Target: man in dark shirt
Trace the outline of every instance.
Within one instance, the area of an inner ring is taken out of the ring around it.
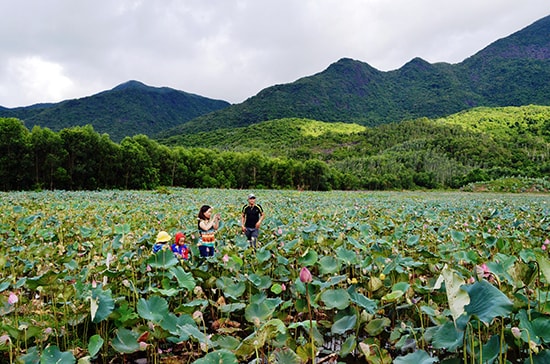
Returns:
[[[252,193],[248,195],[248,204],[243,206],[242,211],[242,230],[245,234],[251,247],[256,248],[260,225],[263,220],[265,215],[262,206],[256,203],[256,196]]]

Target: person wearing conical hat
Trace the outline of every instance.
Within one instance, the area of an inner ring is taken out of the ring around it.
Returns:
[[[164,231],[160,231],[157,235],[157,237],[154,245],[153,246],[153,253],[156,253],[166,247],[171,248],[166,243],[172,240],[171,235]]]

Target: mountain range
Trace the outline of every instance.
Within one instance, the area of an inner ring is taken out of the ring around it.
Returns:
[[[423,117],[436,118],[480,106],[497,107],[535,104],[550,105],[550,15],[511,35],[496,41],[472,56],[457,64],[441,63],[432,64],[420,58],[414,58],[399,69],[385,72],[376,69],[361,61],[343,58],[332,64],[322,72],[296,80],[295,82],[268,87],[242,103],[233,105],[223,100],[216,100],[168,88],[149,87],[137,81],[131,81],[95,95],[53,104],[40,104],[12,109],[0,107],[0,117],[15,117],[22,120],[29,129],[36,125],[57,131],[71,126],[91,124],[97,132],[108,134],[112,140],[119,141],[126,136],[141,134],[168,141],[181,135],[227,128],[241,127],[279,118],[305,118],[328,122],[343,122],[371,126]]]
[[[10,109],[0,108],[0,117],[14,117],[24,121],[26,127],[30,129],[35,125],[48,128],[55,131],[74,126],[92,125],[95,131],[102,133],[107,133],[112,140],[119,141],[125,137],[140,134],[151,136],[162,131],[182,124],[204,114],[228,107],[231,103],[221,100],[217,100],[165,87],[160,88],[148,86],[140,82],[133,80],[119,85],[112,89],[91,96],[49,104],[40,104]]]

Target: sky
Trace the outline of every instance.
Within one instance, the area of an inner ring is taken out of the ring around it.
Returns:
[[[155,87],[168,87],[210,98],[237,104],[273,85],[289,83],[320,72],[341,58],[350,58],[364,62],[381,71],[398,69],[417,56],[431,63],[439,62],[458,63],[473,55],[500,38],[504,38],[550,14],[550,2],[546,0],[158,0],[1,0],[0,5],[0,106],[9,108],[85,97],[110,89],[129,80],[136,80]]]

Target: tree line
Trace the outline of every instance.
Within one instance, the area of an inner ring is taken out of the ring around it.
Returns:
[[[98,134],[90,125],[72,127],[55,132],[35,125],[30,132],[21,120],[13,118],[0,118],[0,191],[49,189],[74,190],[122,189],[154,189],[159,187],[260,189],[354,190],[361,189],[372,190],[458,188],[469,183],[514,176],[540,178],[550,174],[550,147],[546,140],[548,123],[537,123],[544,127],[534,133],[525,129],[535,127],[533,123],[527,124],[505,138],[481,136],[477,132],[469,131],[461,126],[436,123],[426,119],[381,126],[345,136],[332,132],[316,139],[302,138],[285,145],[284,140],[292,140],[288,126],[279,129],[284,131],[276,138],[271,136],[272,132],[247,133],[248,128],[241,132],[240,138],[250,135],[263,135],[266,149],[236,150],[219,134],[218,147],[208,143],[205,137],[203,147],[180,145],[168,146],[142,135],[127,137],[115,144],[107,134]],[[268,145],[278,146],[280,153],[276,154]]]
[[[67,128],[55,133],[51,129],[34,126],[30,132],[19,119],[11,118],[0,118],[0,189],[4,191],[48,189],[75,190],[119,189],[153,189],[163,186],[194,188],[261,188],[327,190],[335,188],[344,189],[351,187],[342,185],[340,173],[320,160],[297,161],[292,159],[267,157],[257,152],[222,152],[213,149],[199,148],[171,147],[162,145],[144,135],[126,137],[119,143],[112,142],[107,134],[100,135],[90,125]]]

